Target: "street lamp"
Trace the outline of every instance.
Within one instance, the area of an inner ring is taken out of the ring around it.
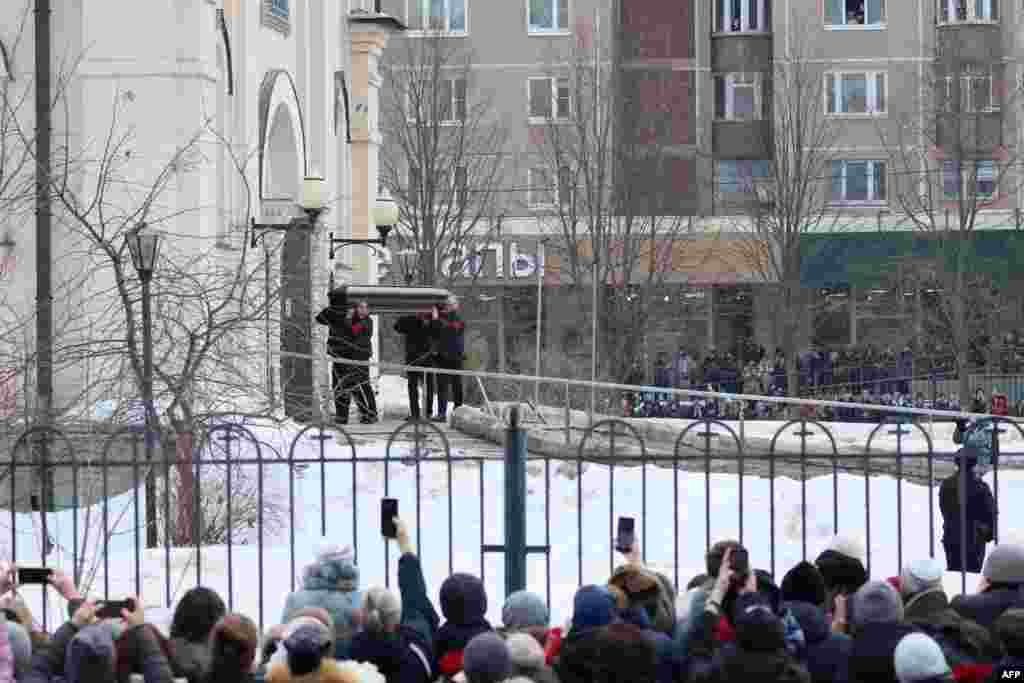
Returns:
[[[315,230],[320,216],[326,209],[326,183],[323,177],[317,176],[308,176],[303,179],[300,191],[300,196],[297,206],[305,213],[305,217],[294,217],[286,224],[281,225],[273,224],[259,224],[252,217],[251,226],[250,248],[256,249],[259,238],[270,232],[286,232],[291,229]]]
[[[146,503],[146,530],[147,547],[154,548],[158,545],[156,526],[156,486],[152,463],[153,455],[153,435],[156,427],[153,391],[153,362],[151,296],[150,285],[153,273],[159,257],[162,236],[160,232],[149,229],[143,222],[137,229],[127,234],[125,240],[134,266],[140,279],[142,288],[143,346],[143,371],[142,386],[144,410],[145,438],[144,443],[146,460],[148,465],[145,483]]]
[[[329,258],[334,260],[336,252],[336,247],[351,245],[378,245],[385,248],[388,235],[399,219],[399,208],[388,192],[386,188],[381,188],[379,195],[373,210],[372,217],[380,238],[374,239],[348,238],[335,238],[333,231],[329,236],[330,247]]]

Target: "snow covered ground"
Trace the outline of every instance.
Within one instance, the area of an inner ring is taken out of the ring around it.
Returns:
[[[502,543],[504,506],[501,462],[457,463],[449,469],[438,461],[421,461],[420,467],[377,461],[353,465],[343,462],[309,466],[294,478],[294,505],[289,508],[289,469],[283,461],[264,466],[265,493],[294,512],[294,554],[286,530],[263,535],[262,565],[257,545],[258,529],[242,531],[230,552],[230,592],[228,548],[172,549],[169,593],[166,586],[165,550],[140,551],[141,576],[135,576],[135,543],[145,541],[134,532],[134,493],[110,500],[109,596],[116,599],[140,589],[153,621],[168,624],[174,601],[197,581],[221,592],[235,608],[269,625],[279,620],[287,592],[320,543],[355,544],[364,587],[387,580],[394,587],[397,555],[393,545],[388,556],[379,533],[379,498],[398,497],[402,516],[410,523],[423,560],[428,587],[436,600],[441,582],[452,570],[483,574],[490,598],[488,618],[499,623],[504,584],[502,555],[481,555],[481,545]],[[532,464],[528,474],[527,544],[551,544],[550,574],[543,556],[530,556],[528,586],[544,596],[549,588],[554,620],[567,619],[578,584],[605,581],[612,566],[611,541],[617,515],[636,516],[647,562],[682,584],[701,571],[706,541],[739,536],[740,481],[733,475],[711,475],[707,497],[705,475],[653,467],[630,468],[589,465],[577,479]],[[803,557],[801,499],[806,490],[806,557],[813,559],[833,534],[833,505],[838,505],[839,531],[867,539],[866,484],[861,476],[840,475],[836,503],[831,475],[802,483],[781,477],[773,482],[748,476],[742,481],[743,537],[755,565],[782,574]],[[873,577],[897,574],[900,551],[904,562],[930,554],[930,539],[941,558],[941,529],[936,490],[932,490],[934,528],[929,535],[929,489],[902,483],[902,515],[897,514],[897,482],[885,476],[870,479],[870,545]],[[39,517],[0,514],[0,554],[9,558],[11,537],[16,541],[17,561],[23,566],[40,565]],[[1024,519],[1024,473],[1005,471],[998,476],[1002,541],[1024,542],[1019,520]],[[74,535],[72,511],[49,514],[49,529],[58,547],[48,562],[69,567]],[[250,427],[258,438],[285,454],[296,429],[269,424]],[[89,541],[83,542],[85,511],[79,511],[78,544],[95,563],[99,551],[96,507]],[[63,618],[63,603],[53,596],[46,616],[50,627]],[[358,459],[383,458],[384,443],[359,447]],[[22,592],[38,616],[42,608],[39,588],[28,586]],[[302,441],[296,457],[318,457],[318,441]],[[348,458],[349,450],[327,441],[325,458]],[[104,565],[99,561],[91,592],[102,594]],[[960,593],[960,574],[947,574],[947,591]],[[871,427],[847,424],[839,432],[853,437]],[[769,500],[773,494],[775,508],[773,536]],[[967,588],[972,591],[977,578],[969,575]],[[143,491],[138,492],[138,505],[144,506]],[[325,510],[326,534],[320,526]]]

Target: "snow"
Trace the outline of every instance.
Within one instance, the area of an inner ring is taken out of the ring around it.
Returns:
[[[330,460],[350,457],[349,449],[329,440],[324,448],[325,465],[310,464],[294,477],[294,504],[289,504],[288,463],[264,449],[271,462],[264,466],[265,493],[294,512],[294,554],[285,530],[264,534],[261,569],[257,530],[239,531],[233,547],[170,550],[170,592],[166,587],[165,549],[140,551],[141,592],[154,622],[167,624],[175,600],[196,582],[219,590],[232,606],[268,626],[279,619],[286,595],[319,543],[354,544],[365,587],[386,580],[395,587],[397,554],[379,536],[379,498],[396,497],[418,543],[429,589],[435,601],[443,579],[454,570],[483,575],[490,598],[488,617],[498,624],[504,585],[502,555],[481,553],[481,544],[501,544],[504,512],[502,463],[421,461],[418,468],[398,460],[409,454],[397,444],[386,463],[384,443],[360,446],[355,483],[352,464]],[[740,481],[735,475],[680,472],[654,467],[633,468],[586,465],[581,477],[572,477],[575,468],[550,464],[550,496],[545,496],[545,465],[532,462],[528,474],[528,545],[551,544],[549,577],[543,555],[528,558],[528,587],[544,596],[550,579],[553,618],[559,623],[568,617],[574,591],[580,583],[605,581],[616,559],[609,554],[616,515],[638,517],[638,532],[648,564],[684,584],[702,569],[706,541],[739,536]],[[756,566],[773,570],[778,578],[801,558],[817,556],[833,534],[833,482],[830,475],[806,482],[806,554],[801,543],[801,483],[780,477],[774,481],[775,559],[771,566],[770,481],[747,476],[742,480],[744,539]],[[870,543],[873,577],[898,574],[900,551],[904,562],[929,554],[928,488],[902,483],[902,535],[898,535],[896,481],[886,477],[871,478]],[[136,592],[135,543],[145,541],[133,531],[135,492],[110,500],[109,597],[115,598]],[[840,532],[866,538],[865,478],[842,474],[837,481]],[[1005,540],[1018,530],[1004,528],[1012,520],[1024,519],[1024,474],[1005,470],[999,476],[999,495]],[[102,546],[97,546],[99,509],[79,510],[79,543],[97,563],[92,594],[104,593]],[[18,562],[24,566],[40,565],[39,518],[15,514],[15,534]],[[70,565],[74,518],[71,510],[48,515],[50,532],[58,546],[48,563]],[[297,431],[268,423],[249,426],[256,438],[284,456]],[[307,437],[296,448],[296,458],[319,458],[318,441]],[[942,558],[937,491],[932,489],[935,551]],[[29,586],[21,590],[36,614],[40,614],[40,588]],[[63,618],[59,597],[49,600],[47,619],[51,626]],[[959,574],[948,574],[945,583],[952,595],[961,592]],[[83,542],[86,512],[92,513],[91,542]],[[239,466],[255,477],[255,465]],[[544,526],[550,498],[550,530]],[[972,590],[977,577],[968,577],[967,590]],[[710,509],[710,529],[705,525],[705,509]],[[143,491],[138,492],[138,506],[144,507]],[[577,513],[577,501],[582,501],[582,519]],[[672,494],[678,477],[678,500]],[[853,424],[849,433],[866,428]]]

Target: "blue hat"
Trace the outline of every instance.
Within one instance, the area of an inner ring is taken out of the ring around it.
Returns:
[[[524,590],[512,593],[506,600],[502,610],[502,623],[506,628],[515,629],[520,629],[532,627],[547,627],[550,621],[548,608],[544,600],[534,593]]]
[[[614,620],[616,609],[615,597],[605,586],[589,585],[580,588],[575,595],[572,622],[572,629],[577,631],[606,626]]]

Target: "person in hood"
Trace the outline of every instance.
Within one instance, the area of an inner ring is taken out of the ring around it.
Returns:
[[[942,649],[935,640],[923,633],[912,633],[903,637],[899,642],[894,652],[894,669],[899,683],[954,683],[955,679],[952,671],[944,656]]]
[[[962,616],[990,629],[1002,613],[1012,608],[1024,608],[1024,545],[1001,544],[994,547],[986,559],[976,594],[956,596],[951,602],[951,607]]]
[[[447,370],[462,370],[465,358],[465,323],[459,311],[460,307],[457,297],[450,297],[442,309],[437,323],[438,347],[438,367]],[[452,404],[453,409],[459,408],[463,402],[463,384],[461,375],[441,374],[438,377],[438,414],[432,418],[440,423],[446,421],[448,403]]]
[[[463,573],[455,573],[443,582],[440,592],[440,603],[445,622],[437,632],[435,648],[441,673],[445,675],[452,676],[462,670],[462,660],[464,648],[473,637],[493,629],[485,617],[488,605],[486,592],[482,581],[477,577]]]
[[[849,615],[853,641],[845,681],[852,683],[898,683],[894,667],[894,654],[897,644],[905,636],[918,630],[905,622],[902,600],[894,588],[887,581],[868,581],[849,600]]]
[[[421,565],[411,543],[408,529],[403,520],[395,518],[396,538],[400,551],[398,573],[399,597],[384,587],[374,587],[367,591],[360,610],[363,629],[352,638],[349,655],[352,660],[372,663],[388,683],[431,683],[438,674],[434,652],[434,643],[440,620],[429,599]]]
[[[351,548],[328,544],[318,549],[315,561],[303,569],[302,589],[290,594],[286,600],[281,623],[289,623],[301,609],[316,607],[323,608],[329,613],[334,625],[335,637],[342,642],[350,639],[355,630],[354,613],[361,604],[363,597],[359,589],[360,573],[354,559],[354,552]]]
[[[208,667],[210,658],[209,637],[215,625],[226,613],[226,607],[220,596],[214,590],[198,585],[186,592],[176,606],[169,633],[172,655],[176,668],[183,673],[189,683],[199,683],[203,671]]]
[[[406,315],[399,318],[393,328],[405,338],[405,365],[431,368],[436,366],[436,328],[439,323],[439,312],[436,306],[417,315]],[[410,419],[421,419],[423,405],[420,401],[419,389],[423,384],[426,394],[427,418],[431,416],[431,411],[434,404],[436,374],[428,372],[409,371],[405,374],[407,378]]]
[[[996,620],[993,630],[1004,651],[1004,655],[996,664],[991,674],[991,681],[1013,680],[1004,672],[1024,672],[1024,608],[1015,608],[1006,611]],[[1021,678],[1024,674],[1018,674],[1017,679]]]
[[[553,662],[554,670],[562,683],[572,683],[576,681],[586,681],[593,665],[592,658],[595,651],[599,649],[600,630],[616,621],[617,615],[616,597],[606,586],[587,585],[578,589],[573,600],[573,611],[568,630],[560,644],[558,653]]]
[[[964,618],[951,608],[942,584],[944,568],[935,558],[926,558],[909,564],[901,571],[899,585],[904,603],[905,621],[927,634],[939,644],[949,665],[960,680],[959,668],[992,662],[1001,655],[998,645],[992,638],[989,630],[970,620]]]
[[[361,417],[361,422],[365,424],[376,422],[377,418],[376,404],[367,366],[348,364],[343,360],[369,361],[373,354],[373,322],[370,317],[368,304],[364,301],[346,310],[344,295],[336,290],[329,293],[330,305],[317,313],[316,322],[329,327],[328,354],[337,359],[332,365],[332,389],[335,399],[336,423],[343,425],[348,423],[350,405],[353,392]]]
[[[974,573],[981,571],[986,544],[993,539],[996,512],[994,496],[988,484],[977,475],[975,469],[979,459],[979,452],[974,447],[963,447],[956,455],[958,470],[941,482],[939,493],[940,510],[943,518],[943,534],[942,541],[947,560],[947,570],[952,571],[964,571]],[[961,506],[961,486],[964,491],[965,505]]]

